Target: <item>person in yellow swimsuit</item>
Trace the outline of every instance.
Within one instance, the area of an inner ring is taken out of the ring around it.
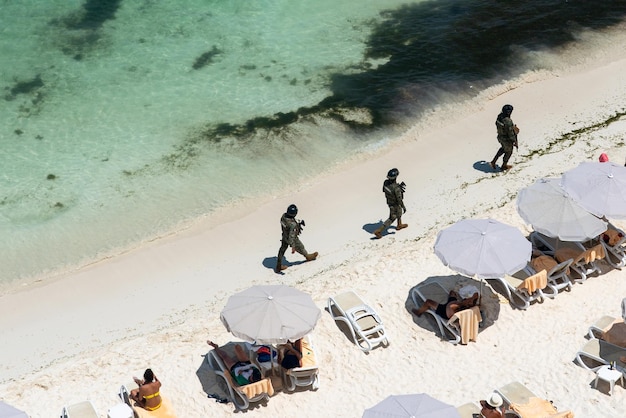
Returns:
[[[133,378],[139,387],[137,389],[133,389],[130,394],[130,398],[134,400],[138,405],[147,410],[153,411],[159,408],[162,403],[162,399],[160,395],[160,391],[161,383],[150,368],[147,368],[144,374],[144,379],[142,380],[135,377]]]

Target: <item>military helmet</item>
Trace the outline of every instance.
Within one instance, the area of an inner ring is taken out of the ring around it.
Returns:
[[[502,113],[509,115],[511,114],[513,110],[513,106],[509,104],[505,104],[502,109]]]
[[[291,216],[294,217],[297,215],[298,211],[298,209],[296,205],[295,204],[291,204],[287,209],[287,211],[286,213]]]
[[[399,174],[399,170],[396,168],[390,169],[387,175],[387,178],[390,179],[396,179]]]

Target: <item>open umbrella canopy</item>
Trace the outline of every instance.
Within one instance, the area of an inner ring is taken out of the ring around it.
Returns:
[[[24,412],[16,408],[1,401],[0,402],[0,418],[28,418],[28,415]]]
[[[530,259],[532,249],[532,245],[517,228],[502,223],[492,219],[465,219],[457,222],[451,226],[439,232],[434,247],[435,252],[445,265],[456,271],[469,277],[486,278],[501,278],[508,274],[512,274],[524,268]]]
[[[569,195],[561,186],[561,179],[553,178],[544,178],[519,191],[517,199],[517,211],[524,221],[532,225],[534,230],[547,236],[558,238],[563,241],[585,241],[595,237],[607,230],[607,223],[590,213],[572,199]]]
[[[570,196],[586,210],[599,217],[626,219],[626,167],[608,162],[603,163],[595,162],[583,162],[578,166],[564,173],[562,179],[563,187]]]
[[[365,410],[362,416],[364,418],[390,418],[395,417],[418,418],[460,418],[458,411],[454,406],[445,403],[433,398],[425,393],[420,394],[398,395],[389,396],[385,399],[371,408]]]
[[[299,339],[311,332],[322,313],[309,295],[292,287],[284,285],[257,285],[231,296],[221,314],[221,319],[227,330],[241,339],[259,344],[277,344]]]

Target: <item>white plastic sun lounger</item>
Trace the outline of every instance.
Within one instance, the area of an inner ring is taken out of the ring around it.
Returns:
[[[284,371],[283,380],[287,391],[294,391],[298,387],[309,387],[313,390],[317,390],[319,387],[319,369],[312,336],[310,334],[302,338],[302,367],[298,367]]]
[[[447,302],[449,293],[442,285],[437,282],[431,282],[429,283],[421,284],[412,289],[410,295],[414,305],[417,307],[421,306],[428,298],[441,304]],[[461,342],[461,335],[459,329],[455,326],[450,321],[445,319],[440,316],[432,309],[428,309],[425,313],[430,315],[435,320],[440,332],[442,338],[453,344],[457,344]]]
[[[531,293],[526,289],[518,287],[527,279],[535,275],[543,274],[540,272],[536,273],[532,273],[528,270],[524,269],[512,275],[507,275],[503,278],[490,278],[485,280],[494,288],[494,283],[498,289],[504,289],[505,295],[512,305],[519,309],[524,310],[528,308],[530,304],[536,301],[542,303],[546,297],[552,299],[558,294],[558,290],[553,286],[547,278],[547,273],[545,273],[546,286],[542,289],[537,289]]]
[[[347,291],[334,297],[329,297],[327,309],[335,321],[341,321],[347,325],[351,334],[353,342],[363,351],[367,352],[380,345],[388,346],[389,343],[383,323],[380,317],[372,307],[366,304],[364,300],[353,291]]]
[[[482,408],[472,401],[457,407],[457,411],[460,417],[461,418],[476,418],[480,416],[481,409]]]
[[[602,335],[603,335],[606,329],[610,328],[610,326],[617,322],[621,322],[622,320],[609,315],[605,315],[597,320],[589,327],[588,331],[588,335],[590,339],[596,338],[597,339],[602,339]]]
[[[530,239],[534,246],[540,249],[545,248],[545,252],[557,258],[559,257],[558,250],[565,249],[569,249],[579,254],[571,258],[573,260],[569,268],[579,276],[573,279],[575,281],[583,283],[592,273],[600,274],[601,270],[596,261],[597,258],[593,256],[601,252],[605,253],[603,247],[599,247],[601,251],[596,252],[591,248],[586,248],[581,242],[573,242],[561,241],[555,238],[548,237],[535,231],[530,234]],[[587,255],[593,252],[592,257]]]
[[[622,370],[626,370],[626,364],[620,360],[620,357],[626,356],[626,349],[612,344],[600,339],[593,338],[586,342],[577,353],[575,360],[578,364],[584,368],[595,372],[604,365],[608,365],[613,362],[615,362],[616,366]]]
[[[74,404],[64,407],[61,414],[61,418],[100,418],[92,402],[87,400]]]
[[[622,237],[618,242],[613,245],[611,245],[602,239],[602,235],[599,237],[602,244],[605,248],[606,252],[605,260],[613,267],[619,269],[626,266],[626,233],[622,230],[609,223],[609,228],[613,230],[622,235]]]
[[[501,395],[506,409],[505,413],[505,417],[516,417],[520,418],[533,417],[538,417],[536,408],[540,405],[545,414],[540,416],[547,418],[553,416],[561,418],[574,418],[572,411],[557,411],[550,401],[538,396],[520,382],[515,381],[495,390]],[[525,406],[529,406],[532,405],[533,415],[524,414]]]
[[[550,269],[547,273],[547,278],[550,285],[558,292],[563,289],[570,291],[572,287],[572,282],[568,273],[571,265],[574,259],[569,259],[559,263],[554,259],[555,266]],[[534,273],[539,272],[533,268],[533,263],[531,262],[527,267],[528,271]],[[549,256],[544,254],[544,256],[551,257]]]
[[[229,370],[225,365],[219,355],[216,354],[215,350],[210,350],[206,357],[208,363],[215,373],[223,379],[230,399],[236,407],[241,410],[246,410],[252,402],[267,401],[274,394],[274,390],[271,381],[269,377],[265,377],[260,381],[244,386],[239,386],[232,377]],[[234,356],[234,343],[229,343],[219,348],[227,350],[232,350]],[[250,386],[249,390],[242,388]],[[254,394],[249,396],[250,393]]]

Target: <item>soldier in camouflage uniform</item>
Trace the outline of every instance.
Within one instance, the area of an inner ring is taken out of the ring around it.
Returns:
[[[311,261],[316,259],[318,255],[318,252],[316,252],[309,254],[298,237],[301,232],[305,222],[296,220],[295,217],[298,212],[298,207],[293,203],[282,216],[280,221],[282,231],[281,246],[278,253],[277,264],[275,270],[277,274],[288,267],[281,264],[288,246],[292,247],[292,253],[297,252],[303,255],[306,259],[306,261]]]
[[[385,221],[381,227],[374,231],[377,240],[382,237],[382,232],[385,230],[397,219],[397,225],[396,230],[400,230],[408,227],[408,224],[403,224],[401,220],[402,214],[406,212],[406,208],[403,202],[404,186],[405,188],[404,182],[398,184],[396,181],[399,171],[397,168],[393,168],[388,173],[387,178],[384,182],[383,187],[383,191],[385,194],[386,200],[390,210],[389,218]]]
[[[490,164],[493,169],[496,169],[496,162],[500,156],[504,155],[501,170],[507,170],[512,167],[508,162],[513,152],[513,147],[517,148],[518,144],[517,135],[520,131],[512,121],[510,117],[513,110],[513,106],[508,104],[502,107],[502,111],[498,116],[496,121],[497,133],[497,139],[501,146]]]

